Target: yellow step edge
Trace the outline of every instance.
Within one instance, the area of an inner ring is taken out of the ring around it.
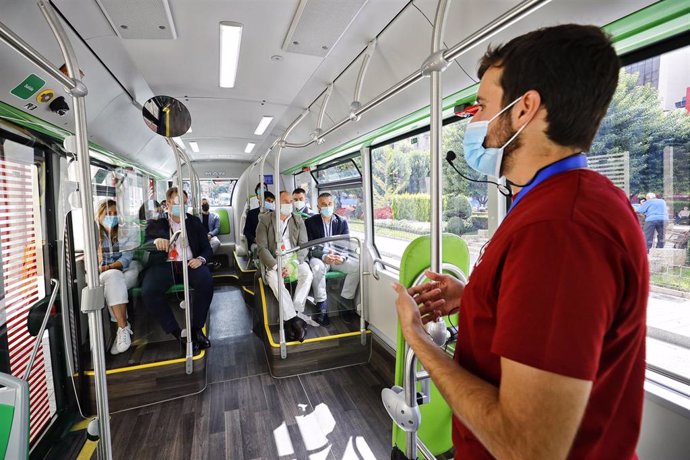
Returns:
[[[114,374],[152,368],[165,366],[182,363],[186,363],[186,358],[178,358],[174,359],[143,364],[112,369],[106,371],[106,375],[112,375]],[[207,350],[202,350],[199,354],[193,357],[193,361],[197,361],[205,356]],[[95,371],[84,371],[84,375],[91,376],[95,376]],[[203,329],[204,334],[206,334],[206,326]]]
[[[314,338],[306,339],[302,342],[296,341],[286,342],[286,346],[294,346],[302,344],[322,342],[339,339],[339,338],[354,337],[362,335],[360,331],[353,332]],[[259,279],[259,287],[261,296],[264,319],[263,320],[265,329],[269,344],[273,348],[280,348],[280,344],[275,342],[274,341],[267,320],[266,302],[264,285],[263,283],[263,279]],[[371,334],[371,330],[366,330],[365,334]]]

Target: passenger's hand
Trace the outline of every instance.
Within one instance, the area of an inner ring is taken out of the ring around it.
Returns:
[[[102,273],[108,270],[109,269],[107,265],[101,265],[99,268],[100,273]]]
[[[423,319],[417,304],[413,298],[401,284],[395,282],[391,285],[397,294],[396,307],[400,324],[403,334],[408,342],[412,342],[420,334],[426,334],[423,324]]]
[[[169,240],[162,238],[158,238],[154,240],[154,244],[157,250],[160,251],[167,252],[169,248]]]
[[[282,267],[282,278],[286,278],[290,275],[289,274],[287,267]]]
[[[188,262],[188,266],[193,269],[195,269],[201,266],[202,264],[201,260],[197,258],[194,258],[189,261]]]
[[[426,271],[424,275],[432,281],[409,289],[406,291],[420,307],[420,313],[423,318],[425,323],[439,318],[440,317],[455,313],[459,310],[462,296],[464,291],[464,284],[456,278],[448,275],[440,274],[430,271]]]
[[[330,265],[334,263],[333,255],[332,254],[328,254],[323,257],[323,259],[324,263]]]
[[[335,265],[340,265],[344,262],[344,258],[342,256],[338,255],[333,255],[334,262],[332,263]]]

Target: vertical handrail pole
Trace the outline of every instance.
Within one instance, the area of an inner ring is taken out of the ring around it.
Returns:
[[[51,5],[43,1],[39,0],[37,4],[49,25],[61,50],[66,66],[68,77],[75,82],[75,87],[69,91],[71,95],[74,109],[76,146],[77,159],[80,179],[80,195],[83,213],[83,228],[85,239],[84,254],[87,286],[82,292],[82,301],[81,308],[88,316],[89,330],[95,378],[96,401],[99,433],[98,453],[101,459],[108,460],[112,459],[112,451],[106,373],[103,328],[101,313],[104,303],[104,292],[99,280],[94,211],[91,204],[93,200],[87,128],[87,117],[84,98],[88,92],[86,88],[80,80],[80,72],[76,56],[70,42]]]
[[[284,281],[282,277],[282,257],[283,253],[282,246],[282,238],[280,212],[280,184],[275,172],[279,170],[279,161],[283,148],[280,143],[275,154],[274,161],[274,187],[275,193],[274,227],[276,246],[276,256],[277,266],[276,271],[277,293],[277,297],[279,313],[279,333],[281,357],[284,360],[287,356],[287,352],[284,325],[284,315],[282,307],[282,291]]]
[[[274,214],[274,227],[276,244],[277,276],[278,295],[277,296],[280,318],[279,323],[281,359],[287,358],[287,352],[283,320],[284,318],[282,307],[282,297],[281,292],[283,287],[282,270],[282,248],[281,250],[282,239],[280,213],[280,157],[285,144],[285,140],[292,131],[309,113],[309,109],[306,109],[287,129],[277,143],[278,148],[275,154],[274,161],[274,170],[273,179],[276,204]],[[264,156],[267,157],[271,150]],[[263,172],[263,161],[262,163],[262,174]]]
[[[443,185],[441,149],[442,131],[442,72],[448,64],[443,60],[430,66],[431,83],[430,88],[430,139],[431,161],[431,203],[432,207],[431,220],[431,271],[440,272],[442,264],[442,231],[441,222]],[[433,31],[431,53],[431,59],[440,54],[442,59],[441,48],[443,44],[443,34],[448,11],[448,0],[439,0]]]
[[[188,375],[192,373],[193,369],[193,350],[191,324],[191,310],[192,306],[190,300],[189,287],[188,262],[186,249],[188,242],[186,224],[186,211],[184,201],[184,194],[182,174],[181,154],[178,152],[176,144],[171,138],[166,138],[174,154],[176,163],[177,185],[177,194],[180,210],[180,223],[181,232],[178,241],[181,248],[184,298],[185,306],[186,343],[185,364],[185,371]],[[169,206],[175,206],[174,202],[169,204]]]
[[[53,289],[47,307],[46,312],[43,319],[32,350],[29,361],[22,379],[28,382],[35,358],[42,340],[52,308],[55,302],[59,289],[59,282],[55,279],[51,279],[50,283]]]

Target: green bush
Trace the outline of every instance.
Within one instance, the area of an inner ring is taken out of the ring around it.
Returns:
[[[488,229],[488,215],[473,215],[471,218],[472,223],[472,227],[476,230],[483,230]]]
[[[446,204],[444,207],[444,217],[447,221],[454,217],[457,217],[461,219],[467,219],[471,217],[472,213],[471,205],[469,199],[463,195],[453,195],[446,198]]]
[[[454,216],[447,220],[447,225],[445,231],[458,235],[462,235],[469,232],[474,230],[471,219],[462,219],[458,216]]]
[[[424,222],[430,222],[431,208],[430,196],[427,194],[400,194],[392,196],[391,200],[394,220],[410,220]]]

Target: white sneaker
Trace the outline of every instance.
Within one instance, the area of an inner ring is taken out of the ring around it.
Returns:
[[[118,328],[116,338],[111,348],[111,354],[115,355],[127,351],[131,345],[131,336],[132,332],[129,325],[124,328]]]

